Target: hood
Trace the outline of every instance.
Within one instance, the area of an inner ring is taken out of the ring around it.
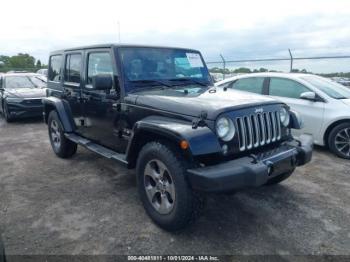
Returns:
[[[138,105],[179,114],[197,117],[204,111],[207,113],[207,119],[211,120],[215,120],[219,114],[233,110],[246,107],[259,106],[266,104],[276,104],[281,103],[274,99],[266,96],[245,92],[229,89],[225,91],[221,88],[211,88],[203,93],[194,95],[178,94],[175,94],[180,92],[163,90],[161,91],[152,91],[144,92],[135,99],[135,103]]]
[[[21,98],[41,98],[46,96],[46,89],[44,88],[20,88],[16,89],[8,89],[7,88],[6,93],[8,97]]]

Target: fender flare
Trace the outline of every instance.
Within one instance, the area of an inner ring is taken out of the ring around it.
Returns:
[[[187,121],[177,120],[171,118],[159,116],[149,116],[135,123],[133,130],[127,149],[126,154],[127,160],[130,160],[136,152],[138,148],[138,144],[144,131],[156,135],[167,138],[178,143],[182,140],[186,140],[189,144],[189,151],[192,156],[208,155],[209,154],[220,153],[222,150],[217,137],[215,133],[207,126],[192,128],[192,123]]]
[[[49,113],[52,109],[56,110],[61,121],[65,132],[73,132],[76,128],[69,105],[67,102],[61,99],[54,97],[47,97],[42,99],[42,100],[44,107],[44,116],[46,124]]]

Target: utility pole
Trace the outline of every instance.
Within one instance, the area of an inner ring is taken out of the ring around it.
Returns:
[[[290,72],[294,71],[293,70],[293,57],[290,49],[288,49],[290,56]]]
[[[226,61],[222,55],[221,53],[220,56],[222,60],[223,64],[223,68],[224,72],[223,75],[223,79],[225,79],[225,73],[226,65]]]

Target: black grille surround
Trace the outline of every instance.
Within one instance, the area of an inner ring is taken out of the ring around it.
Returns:
[[[267,147],[272,144],[284,141],[288,136],[288,128],[283,126],[280,120],[280,109],[285,106],[282,104],[267,104],[269,105],[254,106],[256,107],[242,109],[225,113],[220,116],[225,116],[231,119],[235,126],[236,132],[233,139],[227,142],[220,141],[220,145],[226,144],[229,146],[228,153],[241,153],[259,150],[260,148]]]

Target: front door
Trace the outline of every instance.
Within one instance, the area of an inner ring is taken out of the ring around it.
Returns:
[[[269,94],[279,100],[289,105],[292,110],[297,112],[301,115],[304,125],[303,129],[298,130],[294,129],[292,131],[293,135],[298,136],[302,134],[309,134],[317,137],[321,129],[323,123],[324,111],[324,102],[318,101],[311,101],[303,99],[300,99],[300,95],[305,92],[313,91],[305,86],[300,83],[290,79],[279,78],[277,77],[273,77],[270,79],[269,90]]]
[[[84,136],[102,145],[117,151],[122,152],[123,147],[121,144],[120,134],[118,126],[118,114],[119,90],[116,86],[116,79],[117,71],[114,65],[110,49],[86,50],[85,60],[86,68],[85,85],[82,90],[82,94],[84,103],[84,117],[85,121],[83,133]],[[99,75],[105,75],[107,74],[112,75],[113,81],[113,87],[109,90],[94,90],[92,84],[93,77]]]
[[[80,52],[76,52],[72,53],[67,53],[65,56],[64,77],[63,82],[63,98],[69,103],[72,115],[77,128],[76,132],[81,134],[82,130],[82,127],[84,123],[83,118],[83,110],[81,97],[82,79],[81,75],[82,69],[83,54]]]

